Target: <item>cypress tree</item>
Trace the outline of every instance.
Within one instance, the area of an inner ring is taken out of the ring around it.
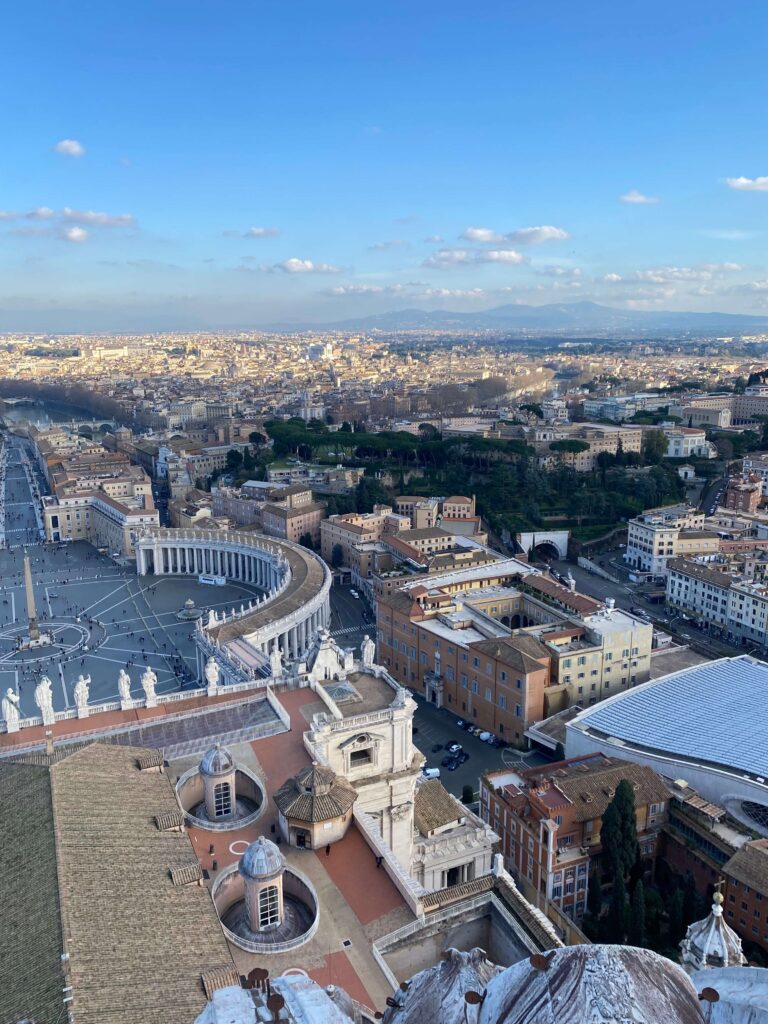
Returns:
[[[617,874],[613,882],[613,886],[605,928],[606,942],[613,944],[623,944],[625,936],[626,912],[626,890],[622,874]]]
[[[613,800],[618,812],[620,836],[619,853],[622,874],[626,877],[635,862],[637,851],[637,835],[634,791],[630,783],[625,779],[618,784]]]
[[[630,926],[629,931],[629,943],[634,946],[644,948],[646,944],[645,911],[645,897],[644,888],[642,880],[637,880],[632,898]]]
[[[603,893],[598,871],[596,870],[591,873],[589,880],[587,896],[587,908],[590,914],[597,920],[602,912],[603,898]]]
[[[602,857],[606,870],[607,875],[613,880],[618,876],[623,874],[620,850],[621,844],[621,830],[618,811],[613,800],[608,806],[602,817],[600,839],[602,850]]]
[[[685,930],[683,919],[683,895],[682,890],[678,888],[673,893],[669,909],[669,937],[672,944],[677,945],[683,937]]]

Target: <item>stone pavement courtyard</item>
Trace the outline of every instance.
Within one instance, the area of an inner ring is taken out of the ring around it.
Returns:
[[[148,665],[157,673],[159,694],[194,685],[196,674],[195,648],[192,639],[194,622],[177,620],[177,614],[190,598],[200,610],[235,608],[260,593],[256,588],[235,582],[215,587],[199,583],[195,577],[137,577],[133,568],[123,568],[85,542],[62,545],[28,544],[40,630],[52,632],[54,645],[35,650],[16,651],[16,639],[27,632],[27,618],[23,579],[23,549],[18,547],[0,551],[0,687],[3,693],[10,686],[20,694],[22,716],[38,715],[33,699],[34,686],[43,673],[53,681],[54,708],[59,711],[74,706],[73,687],[80,673],[91,676],[90,703],[118,699],[117,677],[121,667],[131,675],[133,696],[143,696],[139,678]]]

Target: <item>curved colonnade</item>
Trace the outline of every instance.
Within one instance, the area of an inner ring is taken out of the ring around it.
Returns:
[[[329,596],[332,579],[330,571],[318,555],[296,544],[251,533],[153,527],[143,531],[136,536],[135,547],[138,575],[211,575],[249,584],[264,591],[266,596],[254,605],[238,613],[211,618],[195,634],[202,648],[222,650],[248,674],[269,665],[270,654],[279,649],[285,658],[291,660],[300,658],[309,647],[316,632],[327,627],[330,611]]]

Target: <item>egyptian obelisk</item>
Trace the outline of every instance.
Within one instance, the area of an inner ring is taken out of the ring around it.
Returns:
[[[24,573],[26,600],[29,628],[29,640],[35,641],[41,638],[36,616],[36,608],[32,580],[29,556],[25,553],[24,558]]]

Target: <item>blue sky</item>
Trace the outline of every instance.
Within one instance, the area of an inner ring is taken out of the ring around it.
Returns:
[[[0,330],[63,331],[253,327],[274,321],[327,321],[400,307],[482,309],[508,302],[544,303],[588,299],[635,308],[768,311],[768,135],[766,127],[768,4],[679,0],[631,5],[588,0],[540,4],[441,2],[231,2],[33,3],[5,9],[0,83],[4,155],[0,164]]]

